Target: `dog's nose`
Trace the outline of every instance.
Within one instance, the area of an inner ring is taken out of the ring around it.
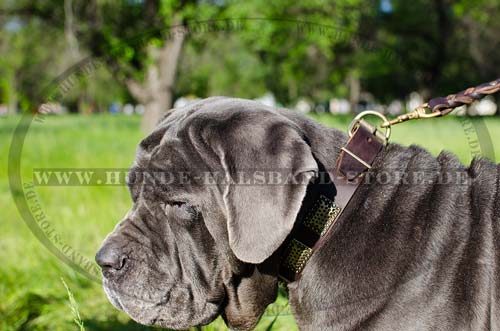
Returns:
[[[100,248],[95,257],[97,264],[104,270],[121,270],[125,265],[127,258],[116,246],[110,243],[111,244],[106,244]]]

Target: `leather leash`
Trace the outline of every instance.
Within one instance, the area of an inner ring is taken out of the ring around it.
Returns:
[[[458,93],[449,95],[446,97],[439,97],[431,99],[430,101],[418,107],[413,111],[409,113],[401,115],[390,121],[387,121],[380,126],[382,127],[389,127],[392,125],[414,119],[425,118],[433,118],[447,115],[454,109],[464,105],[470,105],[475,101],[479,100],[488,95],[496,93],[500,91],[500,78],[496,79],[496,80],[473,87],[467,89]]]
[[[342,149],[337,160],[333,179],[325,182],[325,176],[329,178],[328,172],[324,169],[320,169],[320,176],[308,185],[305,197],[295,223],[294,227],[282,246],[283,250],[279,271],[279,278],[287,283],[298,280],[303,269],[314,252],[319,249],[332,234],[332,228],[340,217],[363,180],[365,174],[371,167],[376,158],[388,143],[392,125],[414,119],[438,117],[447,115],[454,109],[463,105],[467,105],[486,96],[500,91],[500,78],[494,81],[477,86],[458,93],[432,99],[411,112],[400,116],[390,121],[383,115],[375,111],[365,111],[356,116],[348,128],[349,140]],[[378,116],[383,121],[380,127],[386,129],[385,134],[362,118],[368,115]]]

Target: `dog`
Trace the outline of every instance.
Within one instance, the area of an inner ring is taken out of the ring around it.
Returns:
[[[337,130],[325,127],[306,116],[286,109],[276,109],[248,100],[221,97],[213,97],[167,113],[153,132],[139,144],[135,161],[128,175],[133,207],[105,240],[96,255],[96,261],[102,267],[104,289],[111,303],[141,324],[178,329],[207,324],[221,315],[228,326],[236,330],[250,330],[255,326],[265,309],[277,296],[279,266],[284,242],[292,229],[306,192],[307,183],[317,176],[321,168],[332,174],[341,149],[349,138]],[[466,168],[451,153],[443,152],[436,158],[421,147],[390,144],[377,157],[366,178],[333,228],[331,235],[321,248],[314,252],[302,271],[300,278],[287,284],[291,309],[300,330],[500,330],[500,228],[499,167],[488,160],[476,159]],[[264,180],[256,184],[237,183],[231,180],[247,169],[284,169],[299,181],[294,183],[273,185]],[[150,173],[176,175],[163,181]],[[207,174],[219,174],[218,179],[207,182]]]

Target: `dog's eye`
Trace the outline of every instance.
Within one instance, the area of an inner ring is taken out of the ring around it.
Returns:
[[[183,218],[192,218],[196,217],[198,213],[197,212],[195,208],[187,203],[182,201],[165,201],[167,202],[161,204],[162,208],[163,209],[165,213],[170,213],[170,215],[175,215],[180,216]]]
[[[186,205],[186,202],[178,201],[168,201],[167,204],[171,206],[177,207],[181,207]]]
[[[180,201],[167,201],[161,204],[163,209],[165,210],[169,208],[173,208],[175,209],[182,208],[186,206],[187,206],[186,202]]]

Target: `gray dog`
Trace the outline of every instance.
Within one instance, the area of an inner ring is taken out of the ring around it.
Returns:
[[[285,109],[273,109],[252,101],[219,97],[210,98],[186,107],[170,111],[152,134],[140,143],[129,181],[133,207],[105,240],[96,257],[104,276],[104,288],[111,302],[141,324],[179,329],[206,324],[221,315],[230,327],[237,330],[248,330],[253,328],[268,305],[276,299],[282,245],[292,229],[306,191],[306,186],[298,183],[278,185],[246,185],[232,181],[240,171],[250,169],[285,169],[303,183],[317,176],[320,167],[332,173],[341,148],[348,138],[339,131],[324,127],[307,117]],[[500,228],[499,167],[486,160],[475,160],[467,169],[451,154],[442,153],[436,158],[417,146],[404,147],[391,143],[377,158],[369,174],[332,230],[332,235],[307,263],[299,280],[287,284],[292,311],[301,330],[500,330]],[[206,174],[219,174],[221,178],[208,182]],[[175,176],[163,180],[150,172]],[[147,169],[148,176],[141,175],[141,169]]]

